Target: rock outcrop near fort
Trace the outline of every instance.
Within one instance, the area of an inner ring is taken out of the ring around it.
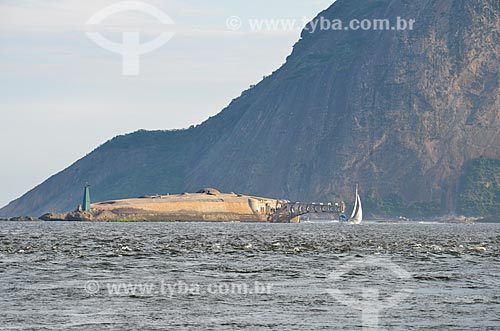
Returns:
[[[421,216],[453,213],[490,215],[500,212],[500,84],[500,0],[381,0],[365,1],[339,0],[320,15],[328,19],[390,18],[393,22],[397,17],[416,20],[414,31],[305,31],[283,66],[256,86],[244,92],[218,115],[189,130],[161,132],[139,132],[115,138],[7,206],[0,210],[1,217],[28,214],[37,216],[49,211],[64,212],[74,209],[81,199],[82,189],[86,181],[91,182],[94,201],[196,190],[200,187],[215,186],[226,192],[236,191],[258,196],[313,201],[349,200],[353,195],[355,184],[359,183],[367,212],[371,214]]]

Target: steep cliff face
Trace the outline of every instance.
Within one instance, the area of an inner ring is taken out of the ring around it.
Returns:
[[[355,183],[359,183],[372,213],[387,214],[403,212],[416,215],[449,213],[456,210],[465,164],[480,157],[500,159],[500,60],[500,2],[496,0],[379,0],[365,1],[339,0],[319,16],[330,20],[373,19],[388,18],[393,22],[399,17],[416,20],[413,31],[304,31],[285,65],[255,87],[245,92],[218,115],[190,130],[171,132],[142,132],[114,139],[0,211],[0,215],[39,214],[49,211],[66,212],[78,203],[84,183],[87,179],[93,184],[94,200],[100,200],[158,193],[192,191],[201,187],[216,186],[223,190],[295,200],[350,199]]]

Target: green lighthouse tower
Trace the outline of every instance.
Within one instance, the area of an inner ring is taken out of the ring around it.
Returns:
[[[84,190],[84,194],[82,207],[83,211],[90,211],[91,209],[90,190],[90,185],[88,184],[87,183]]]

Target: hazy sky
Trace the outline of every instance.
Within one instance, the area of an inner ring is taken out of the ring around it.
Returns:
[[[84,23],[100,9],[120,1],[96,0],[0,0],[0,148],[1,152],[0,173],[0,207],[79,159],[113,136],[142,129],[165,129],[180,128],[199,123],[218,112],[250,85],[258,82],[281,65],[300,35],[299,27],[292,31],[252,31],[247,19],[295,18],[300,22],[304,17],[310,19],[333,3],[333,0],[145,0],[170,16],[176,24],[168,27],[177,34],[160,49],[141,57],[141,76],[123,76],[121,56],[100,48],[85,35],[89,31],[97,31],[110,40],[121,41],[122,31],[141,31],[142,41],[154,39],[166,27],[147,15],[133,12],[124,12],[108,18],[99,26],[91,28]],[[238,16],[242,18],[242,28],[236,32],[227,29],[227,17]]]

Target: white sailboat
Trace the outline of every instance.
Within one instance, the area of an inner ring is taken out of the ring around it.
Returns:
[[[357,184],[356,189],[355,203],[350,219],[347,221],[352,224],[359,224],[362,222],[363,218],[363,213],[361,200],[359,194],[358,186]]]

